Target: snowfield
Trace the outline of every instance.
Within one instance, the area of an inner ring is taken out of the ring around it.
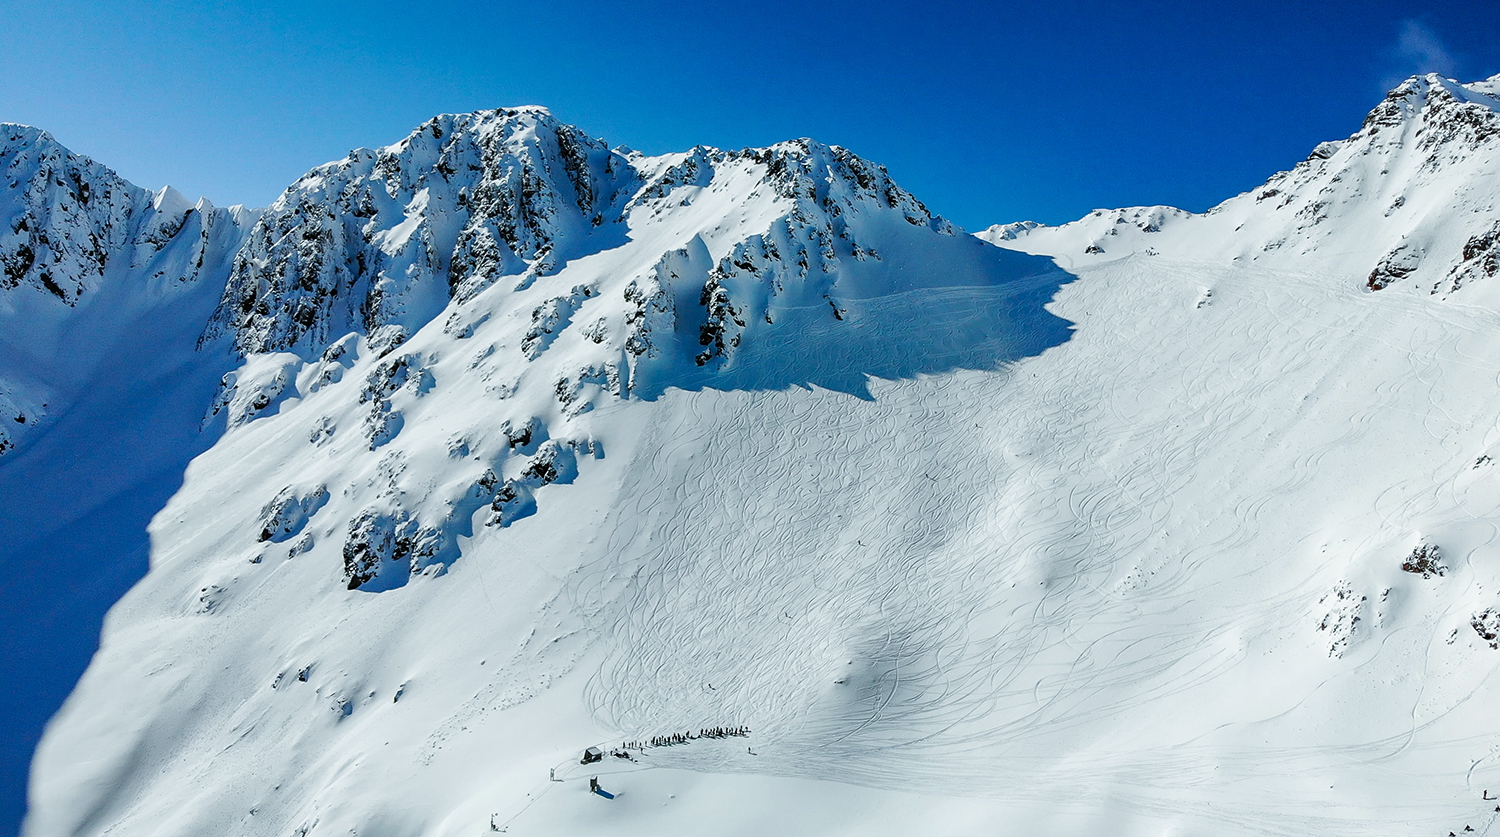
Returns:
[[[599,828],[623,834],[1386,835],[1489,833],[1500,815],[1500,730],[1494,717],[1500,658],[1500,328],[1500,77],[1466,86],[1429,75],[1403,83],[1353,136],[1201,216],[1163,207],[1100,211],[1064,227],[1011,223],[968,237],[852,152],[806,140],[735,152],[704,148],[655,159],[611,148],[533,107],[435,118],[401,142],[313,170],[262,214],[239,212],[215,276],[192,279],[200,340],[189,356],[199,400],[167,400],[200,441],[176,491],[150,522],[150,572],[109,611],[99,652],[41,741],[32,769],[26,835],[566,835]],[[46,444],[91,445],[61,420],[27,427],[0,467],[48,489]],[[80,318],[89,300],[18,282],[0,293],[4,322]],[[123,438],[132,424],[78,407],[104,441]],[[0,379],[29,368],[5,341]]]

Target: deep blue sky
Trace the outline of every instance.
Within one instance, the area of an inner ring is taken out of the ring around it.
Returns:
[[[172,185],[220,203],[266,204],[306,169],[360,146],[388,145],[433,113],[537,102],[595,135],[653,153],[704,143],[734,148],[805,136],[840,144],[881,163],[931,207],[970,228],[1025,218],[1060,223],[1102,206],[1167,203],[1199,211],[1298,161],[1319,141],[1351,134],[1388,84],[1417,70],[1435,70],[1469,79],[1500,73],[1500,2],[1157,3],[1049,2],[978,4],[851,2],[768,4],[653,3],[641,7],[593,2],[188,2],[0,0],[0,119],[37,125],[144,186]]]

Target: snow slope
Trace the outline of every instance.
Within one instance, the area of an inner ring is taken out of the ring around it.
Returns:
[[[1398,87],[1355,136],[1201,217],[1163,208],[1098,213],[1059,229],[1016,224],[965,237],[857,156],[813,142],[647,158],[591,140],[533,107],[436,118],[398,144],[319,168],[297,183],[248,232],[203,340],[243,352],[204,420],[221,438],[188,467],[182,487],[152,521],[151,571],[109,614],[102,648],[37,751],[26,834],[564,834],[597,827],[625,833],[1406,834],[1491,829],[1500,782],[1492,712],[1500,617],[1494,386],[1500,378],[1486,232],[1495,222],[1496,80],[1465,86],[1428,76]],[[629,753],[586,768],[577,755],[590,744]],[[618,798],[588,795],[593,775]]]
[[[185,464],[211,440],[197,433],[201,412],[229,358],[194,352],[195,341],[223,286],[224,273],[254,213],[187,201],[170,187],[154,193],[132,186],[101,165],[70,153],[43,131],[14,125],[0,125],[0,390],[0,595],[0,671],[8,685],[0,703],[5,722],[0,738],[0,829],[17,827],[24,811],[26,767],[45,723],[73,687],[97,646],[103,614],[147,569],[146,523],[181,485]]]

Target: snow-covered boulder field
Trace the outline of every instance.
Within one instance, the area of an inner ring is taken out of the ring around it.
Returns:
[[[0,290],[2,322],[48,322],[60,334],[107,292],[143,311],[191,295],[194,394],[170,403],[203,446],[150,526],[150,571],[109,613],[100,650],[42,741],[33,766],[26,835],[622,834],[1440,834],[1487,830],[1500,814],[1496,667],[1500,662],[1500,334],[1493,315],[1500,300],[1500,78],[1465,86],[1429,75],[1395,89],[1355,134],[1201,216],[1165,207],[1099,211],[1069,225],[1008,224],[967,236],[851,151],[810,141],[649,157],[608,145],[534,107],[435,117],[398,143],[313,169],[263,212],[196,207],[200,230],[172,195],[76,188],[56,164],[51,216],[75,232]],[[48,362],[0,354],[1,403],[42,415],[0,459],[0,480],[60,434],[31,403],[85,403]],[[51,140],[8,126],[7,160],[44,157]],[[42,220],[32,186],[11,186],[0,212]],[[46,224],[0,228],[0,251]],[[99,439],[126,432],[98,418]]]

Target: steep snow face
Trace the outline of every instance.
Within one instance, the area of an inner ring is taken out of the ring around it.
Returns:
[[[0,418],[0,456],[16,448],[25,432],[75,394],[81,379],[133,311],[169,301],[200,281],[222,284],[225,267],[254,216],[241,208],[220,209],[203,200],[194,206],[169,186],[154,193],[125,182],[107,167],[68,151],[45,132],[25,126],[0,123],[0,272]],[[125,296],[106,294],[111,304],[128,306],[94,322],[92,335],[61,345],[61,333],[94,316],[73,310],[93,305],[108,284],[125,286]]]
[[[1500,273],[1500,230],[1495,219],[1500,173],[1500,77],[1465,85],[1431,74],[1404,81],[1369,114],[1360,130],[1345,140],[1321,143],[1294,169],[1275,175],[1261,187],[1231,199],[1200,216],[1163,206],[1095,211],[1083,219],[1053,229],[1031,223],[998,225],[978,234],[984,239],[1032,252],[1054,252],[1080,266],[1137,254],[1163,254],[1204,261],[1254,261],[1276,268],[1294,265],[1313,253],[1326,257],[1340,274],[1355,276],[1370,291],[1399,285],[1445,295]]]
[[[294,186],[259,220],[240,254],[206,338],[227,334],[252,359],[228,377],[208,419],[235,427],[278,411],[288,398],[324,406],[298,409],[299,434],[328,451],[330,482],[342,484],[375,467],[389,484],[351,501],[342,551],[344,579],[350,588],[385,587],[453,561],[477,508],[488,507],[486,525],[504,525],[534,512],[537,489],[575,478],[578,459],[602,456],[586,413],[608,400],[657,397],[666,387],[778,387],[807,382],[862,392],[866,374],[889,377],[965,365],[989,367],[1066,337],[1061,323],[1024,297],[1058,278],[1045,264],[979,244],[929,212],[879,168],[844,150],[804,140],[735,153],[706,148],[655,159],[615,152],[537,107],[434,118],[397,145],[317,169]],[[885,320],[911,316],[878,301],[946,286],[974,289],[985,301],[962,317],[970,330],[938,351],[918,334],[899,346],[882,345]],[[466,416],[478,391],[495,401],[481,420]],[[863,353],[862,362],[841,367],[829,359]],[[331,342],[332,330],[358,329]]]
[[[43,131],[0,124],[0,418],[0,562],[6,581],[0,585],[0,676],[13,686],[0,699],[0,829],[21,818],[26,764],[48,718],[59,707],[97,648],[103,613],[146,569],[146,523],[178,487],[187,462],[213,439],[198,432],[202,412],[233,358],[221,351],[194,352],[195,343],[222,290],[231,259],[255,213],[189,202],[169,187],[153,193],[125,182],[108,168],[69,152]]]
[[[983,245],[932,215],[879,168],[842,149],[803,140],[738,153],[704,148],[656,159],[614,152],[536,107],[434,119],[397,145],[314,170],[261,217],[240,255],[208,335],[229,334],[250,357],[226,378],[204,426],[221,420],[232,429],[271,416],[250,438],[294,432],[326,463],[319,484],[266,486],[265,531],[283,531],[276,509],[303,508],[308,491],[327,498],[327,486],[368,482],[366,490],[345,489],[329,510],[340,523],[342,579],[349,589],[383,590],[452,564],[474,521],[503,527],[534,513],[541,488],[573,482],[583,461],[603,457],[591,410],[633,398],[656,399],[668,387],[767,388],[814,384],[865,394],[866,376],[897,377],[961,367],[988,369],[1066,338],[1064,324],[1040,308],[1062,275],[1044,262]],[[946,326],[892,344],[888,331],[938,305]],[[324,338],[334,326],[359,328],[331,342]]]

